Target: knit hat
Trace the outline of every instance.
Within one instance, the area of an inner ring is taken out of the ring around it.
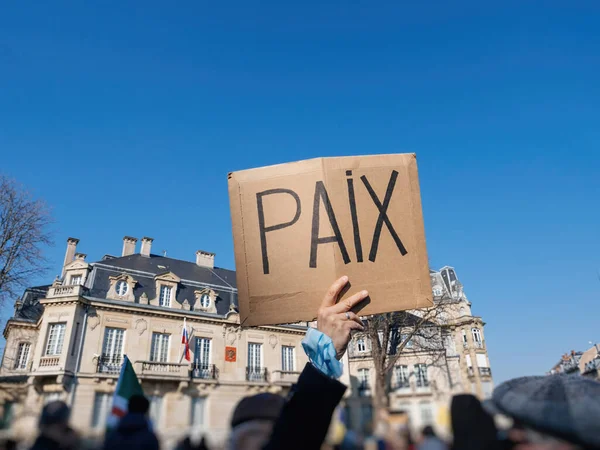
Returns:
[[[549,376],[534,376],[517,378],[506,382],[497,387],[493,393],[491,403],[503,414],[511,417],[524,425],[572,443],[600,448],[600,383],[579,375],[551,375]]]
[[[235,427],[240,424],[250,420],[270,420],[274,421],[278,418],[285,403],[284,398],[278,395],[270,393],[263,393],[252,396],[243,398],[236,407],[233,413],[231,421],[231,428]]]

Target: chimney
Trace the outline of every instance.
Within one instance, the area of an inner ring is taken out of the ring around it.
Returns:
[[[154,239],[149,237],[143,237],[141,241],[141,247],[140,254],[143,256],[149,257],[150,255],[152,243]]]
[[[212,268],[210,269],[214,268],[214,262],[215,254],[213,253],[207,252],[200,250],[199,249],[196,253],[196,264],[201,267]]]
[[[65,266],[72,262],[74,258],[76,251],[76,247],[79,241],[79,239],[70,237],[67,240],[67,246],[65,256],[62,273],[61,272],[61,277],[65,276],[64,275],[64,270]]]
[[[137,238],[131,237],[126,235],[123,239],[123,245],[122,256],[127,256],[131,255],[135,253],[135,247],[137,242]]]
[[[85,259],[87,255],[82,253],[76,253],[75,255],[75,259],[78,260],[85,261]]]

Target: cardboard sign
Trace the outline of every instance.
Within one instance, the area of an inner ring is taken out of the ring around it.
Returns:
[[[416,159],[415,154],[401,154],[354,157],[323,158],[229,173],[229,191],[235,251],[239,305],[242,324],[249,326],[290,323],[314,319],[326,290],[339,276],[348,275],[351,285],[346,296],[366,288],[370,294],[368,304],[360,313],[365,315],[431,306],[432,298],[426,249]]]

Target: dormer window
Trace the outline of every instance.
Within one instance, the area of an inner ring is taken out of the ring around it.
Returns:
[[[159,306],[169,307],[171,306],[172,288],[171,286],[163,285],[161,285],[160,290],[159,302]]]
[[[207,309],[209,308],[211,303],[211,299],[209,295],[207,294],[203,294],[200,299],[200,304],[202,308]]]
[[[442,291],[441,287],[437,286],[433,288],[433,292],[434,296],[439,297],[443,296],[442,295]]]
[[[129,289],[128,283],[123,280],[121,280],[116,283],[115,287],[115,291],[117,295],[122,297],[126,295]]]
[[[82,283],[82,276],[80,275],[72,275],[70,279],[70,285],[75,285],[73,286],[81,285]]]

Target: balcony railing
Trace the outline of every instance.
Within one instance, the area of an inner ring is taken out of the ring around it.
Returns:
[[[475,348],[481,349],[485,348],[485,346],[484,341],[474,341],[474,344]]]
[[[246,380],[254,382],[268,382],[268,372],[266,368],[252,367],[246,367]]]
[[[411,387],[410,382],[407,380],[393,380],[391,384],[391,389],[395,391],[396,390],[409,390]]]
[[[467,368],[468,376],[474,376],[474,371],[473,367],[469,367]]]
[[[191,374],[192,378],[197,379],[214,380],[218,380],[218,370],[215,365],[211,365],[205,364],[198,362],[194,362],[192,365]]]
[[[297,382],[300,372],[290,371],[277,370],[272,372],[272,382],[277,383],[287,383],[292,384]]]
[[[479,374],[482,376],[491,376],[491,369],[487,367],[479,367]]]
[[[50,287],[47,297],[50,298],[65,297],[70,296],[81,295],[84,288],[82,285],[62,285],[58,286]]]
[[[430,385],[429,380],[425,379],[417,379],[416,382],[416,387],[419,388],[428,388]]]
[[[466,349],[469,347],[468,344],[468,342],[463,341],[463,348]]]
[[[123,361],[123,355],[102,355],[98,357],[97,366],[97,373],[112,374],[119,374]]]
[[[59,366],[60,361],[60,357],[58,356],[47,356],[40,358],[39,368],[55,368]]]

